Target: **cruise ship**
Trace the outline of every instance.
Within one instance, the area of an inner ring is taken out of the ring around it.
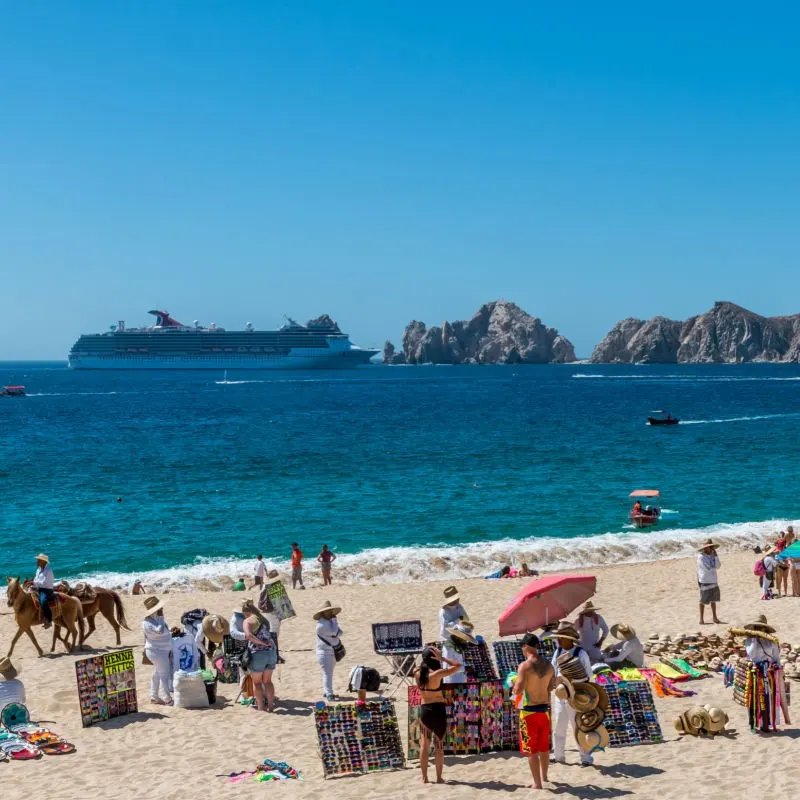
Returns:
[[[331,318],[325,315],[302,326],[290,319],[278,330],[258,331],[249,322],[242,331],[229,331],[212,324],[204,328],[196,321],[189,326],[180,323],[165,311],[151,310],[150,314],[156,316],[155,324],[149,327],[127,328],[122,320],[105,333],[82,335],[74,344],[68,355],[69,367],[76,369],[192,369],[233,370],[298,369],[333,369],[352,368],[367,364],[378,350],[357,348]]]

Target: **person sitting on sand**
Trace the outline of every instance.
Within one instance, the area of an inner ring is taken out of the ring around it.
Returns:
[[[535,789],[541,789],[548,778],[551,727],[550,718],[550,693],[555,683],[555,673],[551,664],[538,655],[539,639],[534,634],[526,633],[522,640],[522,652],[526,659],[518,668],[513,693],[516,697],[521,697],[522,705],[520,709],[519,734],[520,751],[527,756]]]
[[[697,577],[700,594],[699,608],[700,624],[704,624],[705,605],[711,605],[713,623],[722,624],[717,615],[717,604],[721,598],[718,582],[717,571],[721,566],[721,562],[717,554],[718,545],[708,538],[698,551],[697,562]]]
[[[172,638],[170,630],[164,617],[163,604],[156,596],[145,598],[144,605],[146,615],[142,624],[145,639],[144,654],[153,666],[150,702],[159,705],[173,705],[172,693],[173,689],[172,674]],[[160,696],[163,689],[164,697]]]
[[[442,686],[446,678],[461,671],[461,664],[445,658],[435,646],[429,646],[423,650],[420,666],[415,669],[413,674],[420,691],[421,701],[419,721],[421,729],[420,756],[420,764],[423,783],[428,783],[428,765],[431,737],[434,745],[434,758],[437,783],[443,783],[442,773],[444,758],[443,747],[447,729],[447,715]]]
[[[600,609],[594,606],[592,602],[588,601],[581,610],[575,622],[575,626],[580,635],[580,646],[585,650],[592,662],[602,661],[602,645],[609,632],[609,628],[603,617],[598,613]]]
[[[610,628],[610,634],[622,644],[607,648],[603,654],[603,658],[606,663],[617,668],[635,667],[641,669],[644,665],[644,651],[643,646],[632,627],[625,623],[618,623]]]
[[[268,623],[258,614],[252,613],[246,620],[243,626],[251,658],[247,671],[252,680],[253,692],[258,710],[270,712],[274,711],[274,700],[275,690],[272,681],[272,674],[277,662],[277,649],[271,636]]]

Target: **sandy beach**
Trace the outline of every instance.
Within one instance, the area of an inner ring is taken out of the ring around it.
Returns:
[[[481,790],[511,791],[522,797],[532,790],[526,759],[511,753],[446,758],[445,776],[449,786],[422,785],[416,762],[405,770],[323,781],[311,709],[321,694],[320,671],[314,659],[313,611],[327,598],[344,608],[339,618],[348,655],[335,671],[335,691],[344,696],[350,667],[364,663],[385,672],[385,662],[372,652],[371,623],[420,618],[426,640],[434,639],[444,582],[391,585],[335,585],[324,590],[311,575],[307,591],[289,592],[299,617],[282,625],[281,648],[287,662],[274,673],[280,710],[272,716],[233,704],[238,687],[220,684],[217,706],[206,711],[148,706],[150,667],[140,666],[142,647],[142,598],[126,596],[124,602],[132,632],[123,632],[123,644],[135,647],[140,713],[83,730],[78,706],[74,662],[91,652],[68,656],[59,645],[56,655],[38,658],[26,636],[18,642],[13,660],[26,687],[32,719],[44,722],[78,747],[75,754],[29,762],[0,764],[0,786],[18,797],[44,793],[49,797],[181,798],[213,792],[219,797],[313,796],[325,792],[341,798],[406,797],[476,798]],[[724,688],[721,674],[689,685],[699,693],[694,699],[656,698],[664,744],[610,749],[596,755],[594,768],[577,767],[577,752],[568,738],[567,766],[551,766],[552,793],[584,798],[684,798],[687,794],[741,797],[791,796],[800,782],[800,766],[789,757],[796,749],[800,730],[792,725],[766,737],[749,733],[745,709],[733,703],[731,690]],[[634,626],[643,642],[653,632],[673,635],[698,631],[696,576],[693,558],[590,570],[598,579],[596,601],[609,624],[623,620]],[[800,598],[784,598],[762,603],[752,571],[753,553],[722,550],[720,617],[732,626],[765,612],[783,642],[800,643]],[[460,580],[457,588],[478,632],[488,640],[497,639],[497,617],[523,584],[519,581]],[[717,704],[730,714],[729,734],[712,740],[678,736],[672,718],[696,702]],[[226,592],[166,593],[166,619],[177,624],[182,611],[199,606],[228,617],[248,594]],[[230,785],[217,776],[252,768],[266,757],[286,761],[302,772],[305,781],[265,786],[254,783]],[[98,631],[89,643],[100,650],[114,643],[113,631],[98,617]],[[12,615],[0,615],[0,652],[6,652],[15,629]],[[401,698],[396,704],[404,743],[408,704]],[[48,651],[50,635],[38,628],[37,638]],[[792,682],[793,693],[800,698],[800,684]]]

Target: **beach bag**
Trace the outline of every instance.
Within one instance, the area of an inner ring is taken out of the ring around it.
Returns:
[[[190,672],[176,671],[173,678],[174,692],[174,703],[177,708],[204,708],[209,706],[209,697],[202,674],[198,671]]]
[[[762,577],[766,574],[766,568],[763,559],[760,559],[755,563],[753,571],[755,576]]]
[[[358,665],[350,672],[348,691],[366,691],[375,692],[379,691],[381,682],[379,673],[376,669],[369,667]]]

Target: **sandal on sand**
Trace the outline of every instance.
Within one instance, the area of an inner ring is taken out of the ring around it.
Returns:
[[[40,748],[45,755],[60,755],[74,753],[76,750],[75,746],[70,743],[63,741],[62,742],[46,745]]]
[[[164,705],[164,701],[163,701],[159,698],[155,697],[151,697],[150,699],[150,703],[156,705]]]

